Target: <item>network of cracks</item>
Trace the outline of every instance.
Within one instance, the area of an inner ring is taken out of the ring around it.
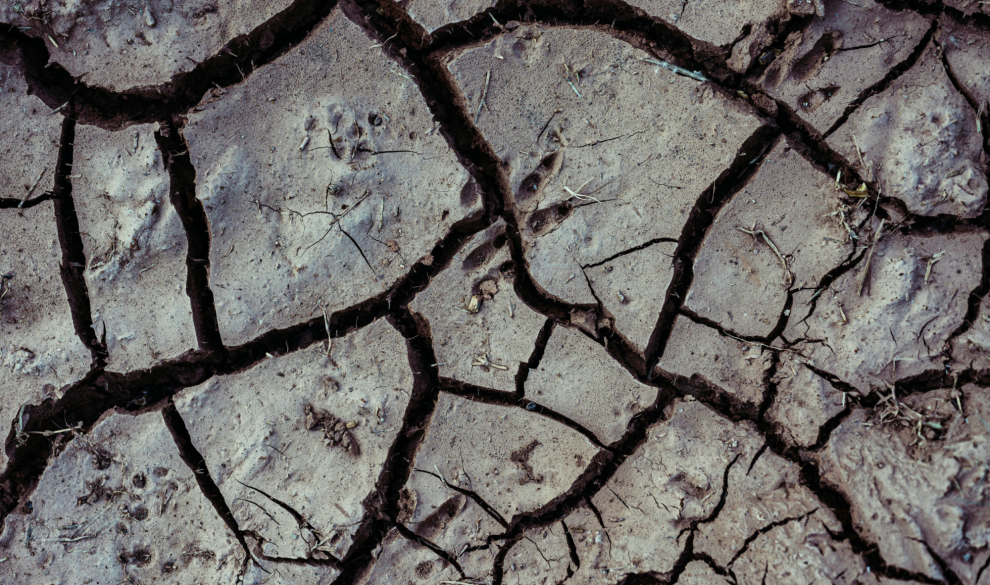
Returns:
[[[990,149],[990,20],[979,2],[766,1],[735,9],[703,1],[454,2],[298,1],[263,7],[204,3],[184,11],[164,2],[80,12],[74,25],[41,1],[7,8],[0,29],[0,105],[5,111],[5,197],[0,198],[1,417],[10,422],[0,477],[0,577],[19,582],[472,583],[979,583],[990,560],[990,520],[985,513],[990,439],[987,172]]]

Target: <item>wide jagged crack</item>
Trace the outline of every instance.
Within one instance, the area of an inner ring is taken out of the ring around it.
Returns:
[[[374,561],[373,551],[383,542],[389,530],[394,527],[402,531],[403,527],[396,521],[400,511],[400,496],[413,471],[416,457],[423,443],[439,398],[441,384],[436,371],[431,365],[437,363],[429,325],[423,318],[402,307],[391,311],[389,321],[406,340],[410,366],[413,373],[413,386],[400,429],[393,444],[390,448],[374,488],[362,503],[366,514],[354,535],[352,546],[341,562],[342,571],[333,584],[340,585],[353,583],[356,577]]]
[[[105,340],[106,331],[104,326],[103,339],[98,339],[92,318],[91,303],[84,274],[87,264],[72,192],[72,185],[70,177],[72,173],[76,122],[71,112],[63,120],[53,188],[54,214],[61,255],[60,274],[67,297],[71,316],[76,335],[92,356],[92,369],[105,367],[109,356]]]
[[[726,570],[716,564],[708,555],[694,551],[694,540],[698,526],[713,522],[721,512],[727,500],[729,485],[729,475],[732,468],[739,459],[740,454],[736,454],[724,470],[722,489],[719,499],[712,511],[705,517],[694,520],[678,534],[678,540],[686,533],[686,537],[684,547],[667,576],[667,583],[676,583],[689,563],[695,560],[699,560],[708,564],[719,574],[727,574]]]
[[[445,53],[467,46],[485,43],[506,32],[505,27],[498,24],[513,21],[528,23],[546,23],[551,26],[571,26],[594,27],[634,46],[645,49],[654,48],[664,52],[664,57],[675,60],[679,66],[691,71],[703,69],[708,71],[706,77],[725,80],[734,76],[725,64],[729,55],[723,48],[692,38],[662,18],[653,16],[620,0],[606,0],[594,2],[542,0],[528,1],[502,0],[493,7],[477,14],[466,21],[446,25],[435,31],[430,39],[430,49]]]
[[[114,408],[136,411],[159,407],[163,401],[185,388],[201,384],[216,375],[225,375],[244,371],[271,357],[286,355],[332,338],[341,338],[386,316],[391,311],[408,305],[455,256],[472,237],[490,224],[484,217],[469,217],[454,224],[446,236],[433,247],[428,263],[423,260],[416,262],[405,276],[384,293],[350,307],[282,329],[271,330],[242,345],[229,348],[227,362],[219,363],[214,352],[190,351],[176,358],[159,363],[148,369],[121,373],[95,369],[78,381],[60,389],[61,399],[50,399],[38,405],[26,405],[23,410],[24,429],[12,424],[5,443],[8,462],[0,477],[0,526],[4,523],[8,514],[28,498],[50,459],[57,454],[57,444],[43,433],[64,428],[66,421],[81,422],[83,431],[88,431],[104,413]]]
[[[823,134],[823,139],[827,138],[844,125],[848,119],[867,99],[884,91],[889,87],[902,75],[911,69],[921,58],[932,39],[938,27],[938,18],[932,18],[929,28],[909,55],[902,61],[893,66],[883,78],[865,89],[848,104],[842,114]]]
[[[204,457],[195,446],[188,429],[170,397],[161,412],[165,425],[171,433],[177,449],[181,458],[191,470],[203,496],[209,501],[218,515],[234,535],[246,555],[245,564],[254,559],[246,540],[244,532],[239,528],[237,521],[223,495],[210,473]]]
[[[610,450],[610,448],[600,441],[594,433],[586,427],[564,415],[523,397],[518,397],[513,393],[491,389],[448,378],[440,378],[441,391],[480,403],[496,405],[511,408],[520,408],[531,413],[542,416],[568,427],[584,436],[599,449]]]
[[[203,205],[196,195],[196,172],[191,161],[189,146],[182,134],[182,128],[170,120],[160,122],[160,130],[154,133],[170,182],[170,201],[181,220],[187,238],[187,265],[186,292],[191,304],[193,321],[199,348],[206,351],[217,352],[221,360],[225,357],[225,349],[220,332],[214,296],[209,284],[211,239],[209,222]]]
[[[170,81],[157,86],[132,88],[123,92],[116,92],[79,82],[60,65],[52,60],[42,29],[37,37],[30,36],[15,26],[0,23],[0,61],[10,64],[19,63],[31,93],[37,96],[50,108],[56,108],[70,101],[75,105],[75,115],[80,122],[108,129],[118,129],[131,124],[154,122],[187,112],[200,101],[205,93],[217,86],[228,87],[240,83],[259,68],[276,60],[305,39],[335,9],[336,1],[297,0],[247,34],[233,38],[215,54],[188,71],[175,74]]]
[[[409,541],[430,550],[445,562],[454,567],[462,578],[466,575],[458,562],[456,556],[446,551],[434,543],[411,530],[402,524],[397,522],[395,528],[399,534]]]
[[[933,2],[926,0],[877,0],[878,3],[891,10],[898,11],[909,10],[924,15],[939,16],[944,14],[949,16],[955,21],[968,26],[974,26],[986,31],[990,31],[990,15],[977,12],[969,15],[957,8],[942,2]]]
[[[530,371],[539,367],[556,324],[553,319],[547,319],[540,331],[534,344],[534,348],[527,362],[520,364],[515,377],[515,398],[522,399],[525,394],[525,384],[528,379]]]
[[[674,255],[673,272],[656,325],[645,350],[645,365],[650,373],[662,357],[694,276],[694,263],[708,232],[721,208],[729,202],[735,194],[741,191],[755,174],[767,152],[773,150],[767,145],[779,139],[777,129],[762,125],[744,142],[731,165],[709,186],[702,191],[684,224]],[[751,156],[743,154],[752,151],[763,152],[756,161]]]

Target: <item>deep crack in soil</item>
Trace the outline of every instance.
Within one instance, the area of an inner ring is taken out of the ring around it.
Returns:
[[[201,12],[150,4],[114,13],[117,25],[31,3],[0,11],[1,104],[8,113],[4,172],[14,187],[0,197],[4,242],[0,255],[0,379],[9,427],[0,479],[0,575],[86,578],[68,565],[85,543],[125,583],[178,571],[193,580],[376,582],[524,583],[849,582],[978,583],[990,561],[983,518],[990,359],[990,212],[985,208],[990,148],[990,42],[990,9],[962,0],[759,2],[740,12],[696,0],[509,0],[439,4],[416,0],[282,1],[263,16],[223,2]],[[75,19],[100,28],[112,72],[156,52],[174,18],[192,22],[176,42],[196,43],[219,17],[239,19],[203,61],[163,66],[158,82],[116,90],[71,73],[92,48]],[[141,319],[154,361],[142,369],[112,371],[114,350],[135,339],[96,296],[105,281],[123,283],[162,306]],[[153,153],[139,160],[139,136],[95,173],[79,163],[115,148],[80,136],[91,125],[113,137],[143,125],[153,128]],[[158,281],[143,253],[179,253],[147,235],[179,227],[187,270]],[[200,498],[218,539],[180,543],[189,531],[152,522],[190,522],[178,505],[181,498]],[[327,487],[293,479],[315,456],[340,458],[319,473],[362,493],[337,494],[330,507],[314,496]],[[335,428],[308,434],[301,413],[282,409],[294,391],[330,414]],[[187,322],[197,346],[166,354],[151,337]],[[249,420],[267,432],[261,441],[220,442],[213,429]],[[230,406],[203,406],[225,383],[263,387],[256,404],[231,391]],[[112,233],[90,233],[79,227],[96,200],[106,200]],[[165,449],[186,471],[127,458],[133,448]],[[702,296],[715,258],[724,267],[718,296]],[[347,72],[341,84],[306,85],[327,68]],[[72,320],[71,335],[45,330],[43,315]],[[51,153],[51,188],[39,187],[45,149]],[[388,345],[388,333],[359,337],[374,327],[400,335],[404,352]],[[266,131],[243,142],[240,116]],[[119,207],[148,191],[165,194],[143,206]],[[72,190],[83,171],[103,192]],[[244,315],[243,297],[256,297],[266,313]],[[851,94],[834,62],[860,76]],[[309,240],[311,216],[326,218],[330,226]],[[233,484],[264,499],[232,498]],[[64,349],[81,343],[89,363]],[[883,33],[896,20],[903,34]]]

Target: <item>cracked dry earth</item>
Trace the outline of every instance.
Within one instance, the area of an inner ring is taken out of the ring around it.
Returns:
[[[0,459],[0,583],[495,584],[626,583],[990,583],[990,213],[986,209],[990,139],[990,3],[973,0],[344,0],[28,1],[0,6],[0,415],[8,429]]]

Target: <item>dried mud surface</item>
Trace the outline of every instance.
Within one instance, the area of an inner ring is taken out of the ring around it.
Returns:
[[[7,583],[583,584],[990,583],[990,239],[987,203],[990,148],[990,3],[973,1],[815,0],[449,0],[57,2],[30,0],[0,7],[0,416],[7,428],[0,463],[0,581]]]

